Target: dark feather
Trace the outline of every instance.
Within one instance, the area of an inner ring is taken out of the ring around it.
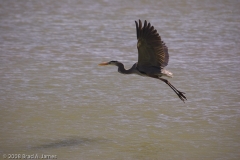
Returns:
[[[166,45],[161,39],[161,38],[157,32],[157,30],[149,23],[145,20],[143,26],[141,21],[140,19],[138,24],[137,21],[135,21],[136,25],[136,30],[138,42],[137,44],[138,52],[138,68],[150,66],[148,67],[155,67],[162,68],[166,66],[167,66],[169,59],[168,49]]]

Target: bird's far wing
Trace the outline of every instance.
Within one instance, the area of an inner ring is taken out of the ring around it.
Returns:
[[[139,20],[139,25],[136,20],[135,22],[136,24],[136,28],[138,43],[137,41],[138,55],[138,67],[141,68],[141,66],[148,66],[163,67],[167,66],[169,58],[168,49],[164,42],[160,40],[162,39],[161,38],[157,32],[157,30],[149,23],[147,23],[146,19],[143,26],[141,20]]]
[[[163,62],[162,67],[164,67],[168,65],[169,58],[168,49],[168,48],[164,42],[165,41],[162,41],[163,51],[165,56],[164,63]]]

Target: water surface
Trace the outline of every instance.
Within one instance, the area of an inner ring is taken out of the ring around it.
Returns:
[[[240,87],[239,82],[240,74],[240,3],[234,0],[226,1],[191,1],[185,0],[177,1],[97,1],[60,1],[1,1],[0,8],[0,121],[0,154],[40,154],[57,155],[57,159],[157,159],[240,159],[240,154]],[[122,61],[128,69],[137,61],[136,34],[134,21],[139,19],[148,20],[153,24],[169,48],[170,58],[169,66],[165,67],[175,75],[170,81],[179,90],[186,92],[187,102],[183,103],[169,87],[160,81],[134,75],[122,75],[118,73],[116,67],[99,67],[97,63],[113,60]]]

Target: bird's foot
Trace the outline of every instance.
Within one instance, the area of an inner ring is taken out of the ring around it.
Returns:
[[[177,94],[181,100],[185,103],[185,99],[186,101],[187,99],[184,95],[185,93],[178,90],[177,89],[178,94]]]

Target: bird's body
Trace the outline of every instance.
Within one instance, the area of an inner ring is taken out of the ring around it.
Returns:
[[[101,65],[113,65],[118,66],[118,72],[122,73],[123,74],[135,74],[143,76],[155,78],[160,80],[168,84],[179,97],[182,101],[187,100],[185,96],[184,97],[184,92],[181,92],[174,87],[168,80],[161,78],[163,76],[169,77],[173,77],[173,74],[165,69],[164,67],[168,65],[169,58],[168,49],[164,42],[161,39],[161,38],[157,32],[157,30],[149,23],[145,20],[144,25],[143,27],[142,24],[141,20],[139,20],[139,24],[135,21],[136,25],[136,29],[138,42],[137,41],[138,55],[138,62],[133,65],[129,70],[126,70],[121,62],[116,61],[112,61],[98,64]]]
[[[152,67],[138,69],[137,65],[139,64],[137,63],[136,63],[128,70],[125,69],[123,64],[121,62],[115,61],[111,61],[112,65],[118,66],[118,72],[124,74],[136,74],[142,76],[147,76],[146,71],[147,70],[149,74],[154,75],[156,75],[160,77],[163,76],[172,78],[173,77],[172,73],[164,69],[164,68]]]

